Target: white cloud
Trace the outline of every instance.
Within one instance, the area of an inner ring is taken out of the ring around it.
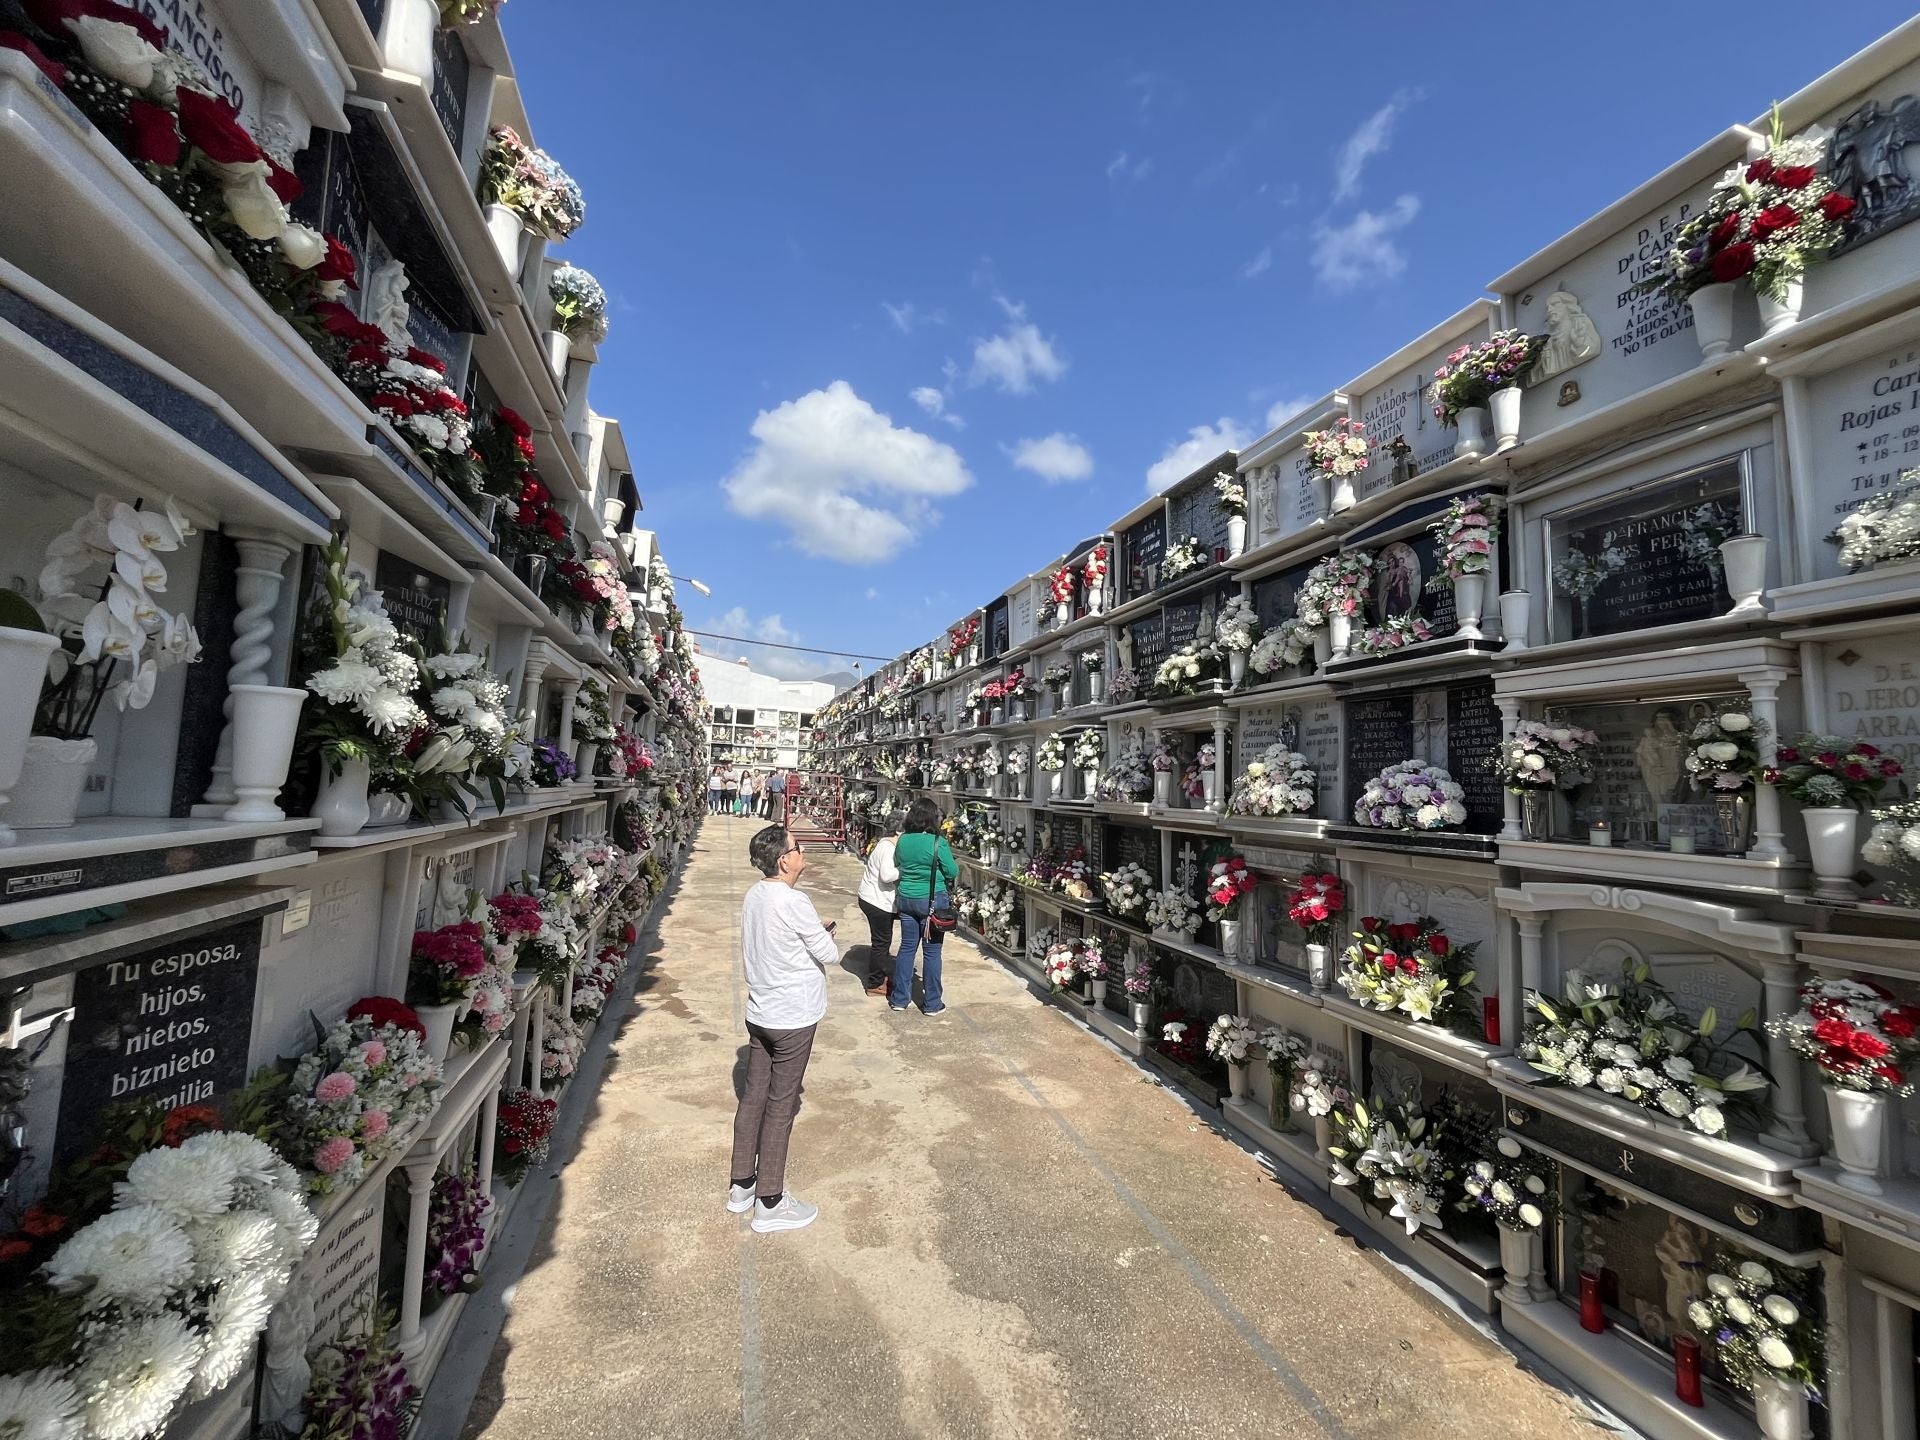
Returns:
[[[865,598],[869,601],[876,601],[881,597],[878,588],[869,586],[865,592]]]
[[[1185,439],[1173,445],[1146,472],[1146,489],[1148,494],[1157,494],[1191,474],[1204,464],[1226,451],[1240,449],[1255,438],[1231,417],[1221,417],[1215,424],[1192,427]]]
[[[835,667],[835,657],[832,653],[770,648],[801,643],[803,636],[786,626],[777,612],[756,620],[742,607],[736,606],[699,628],[713,633],[695,638],[705,656],[728,662],[745,661],[753,671],[787,680],[811,679]],[[714,635],[737,636],[739,640],[715,639]]]
[[[944,325],[947,320],[946,311],[939,309],[924,311],[909,301],[896,305],[889,302],[881,302],[881,308],[885,311],[894,327],[904,334],[910,334],[918,327],[928,325]]]
[[[1090,451],[1073,436],[1058,432],[1044,437],[1022,439],[1011,447],[1003,447],[1015,466],[1039,476],[1050,484],[1082,480],[1093,474],[1094,462]]]
[[[1396,120],[1413,102],[1421,98],[1420,92],[1402,90],[1365,120],[1345,141],[1336,154],[1334,201],[1346,200],[1358,194],[1363,170],[1368,160],[1390,147]]]
[[[1136,183],[1147,178],[1153,172],[1154,162],[1150,156],[1142,156],[1135,159],[1124,149],[1117,152],[1106,167],[1106,176],[1111,183]]]
[[[1273,261],[1272,247],[1268,245],[1263,247],[1256,255],[1241,268],[1241,276],[1246,279],[1256,278],[1271,268]]]
[[[940,419],[955,429],[964,429],[966,424],[962,417],[947,410],[947,397],[945,392],[933,386],[920,386],[910,392],[910,398],[930,416]]]
[[[732,509],[742,516],[782,524],[804,553],[849,564],[877,564],[892,558],[911,543],[915,532],[936,520],[932,499],[960,494],[974,482],[961,456],[949,446],[910,428],[898,427],[858,396],[846,381],[837,381],[758,415],[750,431],[757,444],[722,482]]]
[[[1276,427],[1300,413],[1318,397],[1310,396],[1295,396],[1281,399],[1270,406],[1266,413],[1266,423],[1270,429]]]
[[[1368,282],[1395,278],[1406,269],[1406,257],[1392,237],[1412,222],[1421,209],[1417,195],[1403,194],[1386,211],[1357,210],[1345,224],[1333,227],[1323,222],[1315,227],[1311,264],[1320,283],[1334,291],[1350,290]]]
[[[989,384],[1009,394],[1030,394],[1036,380],[1057,381],[1067,371],[1067,362],[1057,353],[1052,340],[1044,336],[1036,326],[1025,320],[1025,307],[1001,297],[996,298],[1012,323],[1004,333],[976,342],[968,383],[977,386]]]

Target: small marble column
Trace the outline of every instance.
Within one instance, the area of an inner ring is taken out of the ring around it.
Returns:
[[[1542,941],[1545,919],[1538,915],[1521,912],[1513,916],[1519,935],[1520,959],[1520,983],[1523,995],[1527,992],[1540,992],[1542,987]],[[1518,1024],[1521,1018],[1516,1012],[1513,1023]],[[1503,1013],[1503,1031],[1507,1021]]]
[[[430,1203],[436,1163],[432,1158],[405,1163],[410,1201],[400,1321],[400,1342],[404,1347],[419,1335],[428,1233]]]
[[[554,688],[561,701],[560,727],[557,742],[562,751],[571,753],[575,743],[573,733],[573,718],[578,695],[579,681],[571,679],[561,679],[554,682]]]
[[[1755,838],[1746,858],[1761,860],[1783,859],[1789,855],[1784,843],[1779,794],[1776,788],[1756,781],[1754,788]],[[1744,680],[1751,697],[1751,712],[1759,732],[1757,747],[1762,767],[1773,766],[1776,760],[1778,679],[1769,676]]]
[[[511,1028],[510,1049],[506,1083],[509,1089],[523,1088],[525,1082],[525,1068],[533,1005],[530,1000],[515,1016]]]
[[[231,780],[232,750],[232,686],[270,684],[269,668],[273,653],[274,619],[284,581],[284,570],[291,548],[271,538],[250,533],[228,532],[240,555],[234,590],[239,609],[234,622],[235,631],[230,651],[228,675],[229,694],[223,706],[224,721],[209,786],[203,798],[205,804],[223,808],[236,804],[238,797]]]
[[[1520,795],[1509,787],[1503,785],[1503,824],[1498,838],[1505,840],[1519,840],[1524,838]],[[1520,705],[1517,699],[1497,697],[1496,702],[1502,717],[1502,736],[1504,741],[1510,741],[1515,735],[1520,716]]]
[[[549,663],[544,650],[538,647],[531,647],[525,661],[521,683],[519,707],[521,711],[533,714],[536,725],[539,720],[539,701],[541,685]]]
[[[1214,744],[1216,752],[1215,773],[1215,795],[1211,809],[1214,813],[1224,815],[1232,784],[1233,773],[1229,759],[1227,722],[1224,717],[1216,717],[1214,724]]]
[[[496,1086],[489,1090],[480,1112],[476,1142],[476,1157],[477,1183],[481,1193],[489,1193],[493,1176],[500,1088]]]
[[[536,1097],[544,1095],[543,1063],[544,1059],[545,1010],[549,992],[545,985],[540,985],[530,1006],[531,1016],[528,1039],[529,1061],[529,1076],[528,1087]]]
[[[1806,1129],[1802,1063],[1786,1038],[1767,1031],[1767,1067],[1774,1081],[1769,1103],[1772,1116],[1765,1135],[1771,1146],[1807,1156],[1818,1152]],[[1791,958],[1763,958],[1763,1029],[1771,1021],[1792,1015],[1799,1009],[1798,967]]]

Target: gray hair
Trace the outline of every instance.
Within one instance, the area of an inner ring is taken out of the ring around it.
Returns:
[[[764,876],[771,878],[778,873],[781,861],[788,850],[788,833],[785,826],[777,824],[765,827],[754,835],[749,843],[749,854],[751,862]]]

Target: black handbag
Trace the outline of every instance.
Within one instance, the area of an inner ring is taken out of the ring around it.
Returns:
[[[934,898],[933,905],[927,918],[927,927],[931,932],[943,935],[953,930],[958,924],[957,916],[946,893],[942,892]]]

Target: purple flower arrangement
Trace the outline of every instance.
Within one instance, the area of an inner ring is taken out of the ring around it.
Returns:
[[[532,761],[534,777],[540,787],[557,786],[571,781],[578,775],[578,767],[570,755],[553,740],[543,738],[534,743]]]
[[[478,1267],[487,1242],[485,1218],[492,1205],[491,1197],[472,1178],[443,1173],[436,1180],[430,1200],[425,1282],[429,1290],[443,1297],[479,1288]]]
[[[312,1381],[305,1397],[307,1424],[302,1440],[405,1440],[419,1406],[419,1392],[411,1382],[398,1350],[389,1340],[389,1329],[383,1318],[375,1321],[366,1339],[356,1342],[342,1340],[327,1346],[314,1359]]]

